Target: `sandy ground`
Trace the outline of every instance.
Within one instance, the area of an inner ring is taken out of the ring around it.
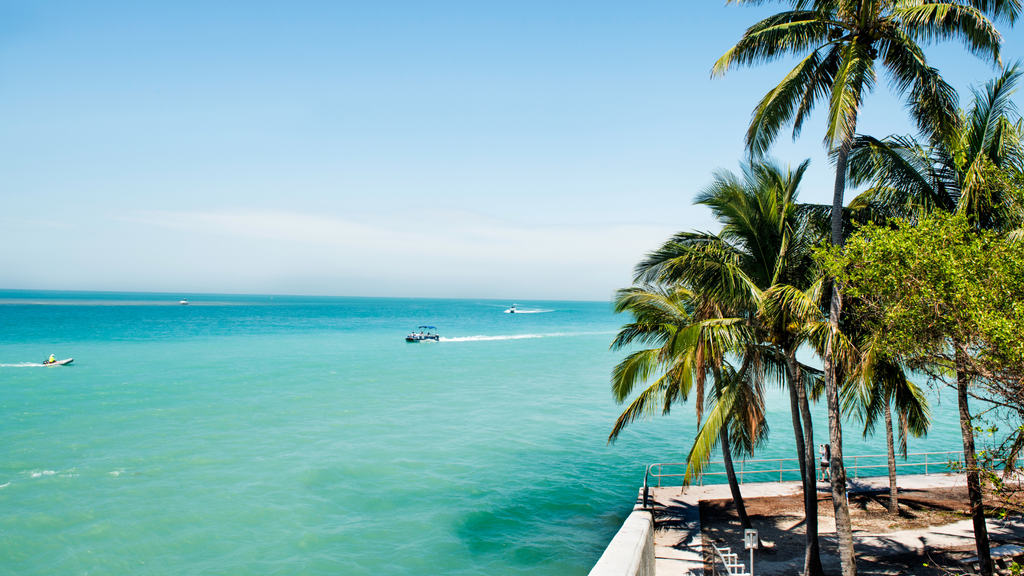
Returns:
[[[888,494],[850,494],[850,505],[855,535],[884,534],[914,530],[927,534],[930,527],[943,526],[968,519],[966,487],[955,487],[929,490],[900,492],[900,515],[894,517],[887,512]],[[802,496],[746,499],[746,509],[753,525],[758,529],[763,547],[755,552],[755,574],[759,576],[793,575],[802,573],[805,542]],[[938,549],[927,548],[919,552],[872,557],[858,554],[858,572],[862,575],[881,575],[948,576],[947,570],[962,570],[957,561],[976,554],[972,545]],[[743,534],[731,500],[712,500],[701,503],[700,509],[706,573],[711,574],[711,542],[740,552],[744,563],[749,563],[749,552],[742,550]],[[835,524],[830,494],[818,493],[821,559],[827,575],[839,575],[839,565],[835,542]]]

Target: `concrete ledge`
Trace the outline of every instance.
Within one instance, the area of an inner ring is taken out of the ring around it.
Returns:
[[[635,509],[626,520],[597,563],[590,572],[590,576],[655,576],[654,532],[653,516],[650,510]]]

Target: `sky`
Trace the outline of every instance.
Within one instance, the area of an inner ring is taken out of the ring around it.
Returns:
[[[730,71],[724,78],[710,79],[711,65],[756,21],[783,8],[777,4],[749,8],[716,1],[412,2],[18,2],[2,0],[0,4],[0,289],[30,289],[468,298],[605,300],[630,283],[633,265],[678,230],[716,230],[709,213],[691,202],[717,169],[739,170],[744,136],[754,104],[794,65],[792,61]],[[785,132],[772,154],[783,165],[812,159],[799,199],[830,204],[834,177],[822,142],[825,109],[818,109],[796,142]],[[927,48],[929,60],[968,101],[970,87],[995,77],[997,70],[953,43]],[[902,103],[888,91],[885,77],[863,104],[858,131],[878,136],[913,132]],[[1024,56],[1024,31],[1001,25],[1006,63]]]

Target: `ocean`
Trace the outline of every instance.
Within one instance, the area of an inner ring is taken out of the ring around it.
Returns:
[[[684,461],[696,428],[692,406],[677,406],[669,416],[631,425],[615,444],[607,445],[607,434],[621,409],[611,398],[608,375],[622,354],[609,352],[609,344],[625,317],[612,315],[608,302],[516,302],[528,313],[504,314],[511,301],[56,292],[2,290],[0,304],[0,574],[373,574],[378,575],[587,574],[631,508],[648,463]],[[929,439],[911,440],[910,452],[961,449],[954,394],[943,392]],[[792,458],[788,394],[770,385],[771,440],[757,458]],[[847,454],[884,454],[884,432],[865,440],[852,422],[845,429]],[[403,336],[421,325],[436,326],[442,341],[408,344]],[[816,406],[816,442],[827,439],[823,407]],[[50,353],[75,361],[64,368],[38,365]]]

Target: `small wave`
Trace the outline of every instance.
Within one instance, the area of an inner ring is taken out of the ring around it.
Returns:
[[[39,363],[33,363],[25,362],[27,363],[7,364],[0,364],[0,367],[42,367],[46,365]]]
[[[506,335],[490,336],[482,335],[465,337],[441,338],[439,342],[456,342],[479,341],[513,340],[520,339],[546,338],[551,337],[567,337],[593,335],[608,334],[615,332],[580,332],[578,333],[552,333],[530,334]]]
[[[31,478],[38,478],[45,475],[46,476],[50,476],[56,474],[56,472],[54,471],[44,470],[45,471],[33,472],[30,475]]]
[[[10,486],[11,482],[8,482],[0,486],[0,489],[6,488],[6,487]]]
[[[181,302],[177,299],[132,301],[128,300],[100,300],[78,299],[36,299],[0,298],[0,305],[65,306],[167,306],[179,307]],[[188,306],[251,306],[269,304],[269,302],[253,300],[251,301],[215,301],[189,302]]]

